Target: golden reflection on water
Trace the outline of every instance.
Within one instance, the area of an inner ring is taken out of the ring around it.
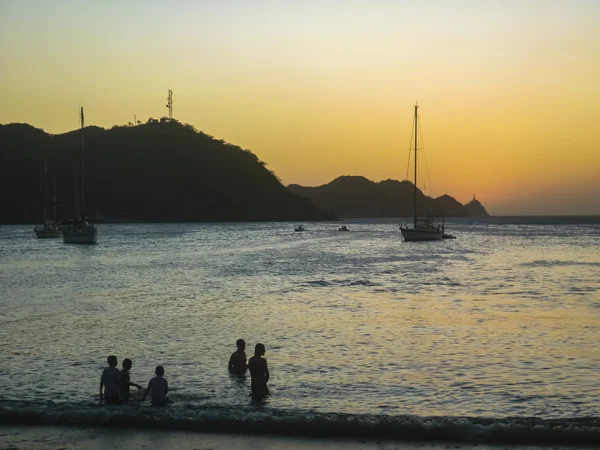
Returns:
[[[407,246],[387,224],[354,224],[355,233],[317,232],[300,237],[290,232],[288,224],[255,224],[243,226],[187,225],[104,226],[104,242],[92,250],[50,245],[33,247],[29,239],[2,241],[4,258],[0,263],[2,307],[0,338],[5,344],[0,363],[7,384],[2,399],[31,401],[46,399],[88,402],[95,400],[98,378],[107,354],[133,358],[132,380],[143,384],[152,376],[154,365],[163,364],[176,401],[194,408],[210,405],[248,405],[247,387],[231,380],[224,369],[237,337],[246,338],[248,356],[256,342],[264,342],[272,374],[270,407],[325,411],[432,415],[538,415],[549,417],[598,414],[600,354],[597,341],[600,323],[598,236],[592,233],[565,242],[539,231],[532,236],[508,235],[489,229],[478,231],[463,230],[460,240],[439,245]]]

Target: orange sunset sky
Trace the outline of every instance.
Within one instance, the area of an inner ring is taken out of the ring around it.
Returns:
[[[0,1],[0,123],[26,122],[55,134],[78,127],[78,108],[84,105],[87,123],[105,127],[128,122],[166,115],[167,89],[174,90],[174,117],[211,135],[253,151],[286,184],[321,185],[341,175],[362,175],[374,181],[405,178],[414,104],[418,100],[430,182],[423,187],[428,196],[451,195],[464,204],[476,194],[491,214],[600,214],[600,1],[380,1],[92,1]]]

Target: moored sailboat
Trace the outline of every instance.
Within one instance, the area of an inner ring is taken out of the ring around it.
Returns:
[[[419,218],[417,214],[417,195],[418,191],[417,184],[418,128],[418,104],[415,104],[414,109],[414,196],[413,200],[414,214],[414,218],[413,227],[405,226],[401,225],[400,228],[405,241],[435,241],[444,239],[444,225],[435,224],[433,217],[428,213],[426,218]]]
[[[54,221],[52,222],[48,221],[47,216],[47,181],[48,163],[47,152],[45,155],[44,178],[44,196],[43,200],[44,204],[44,221],[43,225],[36,225],[34,229],[37,238],[59,238],[63,236],[62,228],[61,230],[56,223],[56,196],[54,196]]]
[[[73,224],[66,225],[63,231],[63,242],[73,244],[83,244],[92,245],[97,243],[97,229],[95,225],[89,222],[85,213],[85,199],[84,156],[84,114],[82,106],[80,115],[81,123],[81,135],[82,139],[81,146],[81,193],[80,191],[81,197],[82,214],[79,221]],[[76,191],[80,187],[76,186]]]

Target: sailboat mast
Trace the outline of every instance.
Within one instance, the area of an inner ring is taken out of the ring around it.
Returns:
[[[418,134],[418,112],[417,114],[418,106],[418,101],[415,105],[414,113],[415,133],[415,147],[414,170],[414,197],[413,201],[414,211],[414,226],[416,229],[417,223],[417,156]]]
[[[56,225],[57,216],[56,213],[57,208],[56,205],[57,196],[56,198],[56,179],[54,179],[54,186],[53,205],[53,220]]]
[[[75,218],[78,219],[79,217],[79,187],[78,166],[78,162],[76,154],[73,159],[74,177],[74,214]]]
[[[80,115],[81,121],[81,183],[82,187],[81,192],[81,196],[82,214],[85,215],[85,182],[84,161],[85,157],[84,152],[84,111],[82,106],[81,109]]]
[[[45,157],[44,178],[44,225],[47,221],[47,177],[48,167],[47,148],[44,153],[45,153]]]

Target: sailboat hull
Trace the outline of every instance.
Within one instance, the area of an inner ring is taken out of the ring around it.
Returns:
[[[95,226],[91,225],[83,227],[74,227],[66,228],[63,232],[63,242],[70,244],[93,245],[97,243],[97,230]]]
[[[401,228],[401,230],[404,240],[408,242],[419,241],[438,241],[443,239],[443,230],[432,229],[406,228]]]
[[[63,237],[63,231],[55,228],[42,228],[44,227],[38,228],[36,226],[35,231],[34,229],[37,238],[59,238]]]

